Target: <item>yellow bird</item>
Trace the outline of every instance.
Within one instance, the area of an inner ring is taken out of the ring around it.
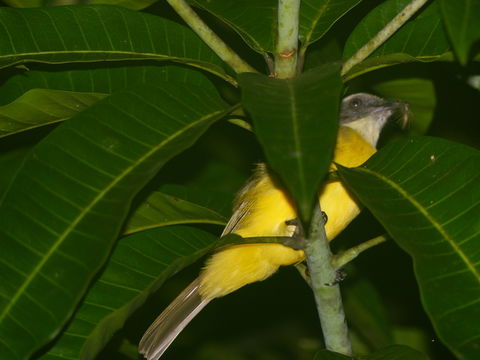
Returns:
[[[305,259],[303,250],[296,250],[281,244],[263,243],[261,244],[242,244],[230,246],[215,253],[207,262],[199,277],[194,281],[166,308],[146,331],[139,345],[139,351],[149,360],[158,360],[181,331],[212,299],[226,295],[247,284],[266,279],[278,270],[279,266],[297,264]],[[235,202],[234,212],[222,235],[234,233],[246,238],[264,236],[293,236],[295,227],[290,220],[296,219],[297,215],[294,203],[271,175],[264,164],[260,164],[252,178],[240,192]],[[369,94],[359,93],[344,98],[341,107],[339,128],[333,161],[346,167],[356,167],[362,164],[374,154],[380,133],[389,118],[398,111],[405,113],[405,104],[386,100]],[[328,218],[325,227],[327,238],[332,241],[359,213],[361,207],[339,180],[330,180],[323,185],[319,192],[321,208]],[[333,162],[330,169],[335,170]]]

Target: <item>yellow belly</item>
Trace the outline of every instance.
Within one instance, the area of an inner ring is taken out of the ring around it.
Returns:
[[[265,279],[277,271],[279,266],[295,264],[304,260],[304,252],[278,244],[245,244],[231,246],[216,253],[208,260],[200,278],[200,294],[205,299],[223,296],[247,284]],[[239,201],[250,201],[249,211],[238,222],[231,231],[243,237],[274,236],[291,236],[294,229],[285,222],[297,218],[295,207],[292,202],[282,189],[265,172],[265,176],[252,187]],[[357,202],[339,181],[330,181],[322,187],[319,198],[322,210],[327,214],[328,220],[325,226],[327,238],[332,241],[359,213],[360,209]],[[359,166],[374,153],[375,149],[354,131],[349,128],[341,127],[339,133],[333,162],[349,167]]]

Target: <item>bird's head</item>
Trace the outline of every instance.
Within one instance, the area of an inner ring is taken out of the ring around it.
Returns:
[[[356,131],[375,148],[381,132],[389,119],[395,119],[399,120],[400,126],[405,127],[408,121],[408,104],[401,102],[388,100],[366,93],[358,93],[347,96],[342,100],[340,116],[340,125],[350,127]]]

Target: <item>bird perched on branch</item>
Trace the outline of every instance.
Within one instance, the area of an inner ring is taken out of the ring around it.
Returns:
[[[279,266],[290,265],[303,261],[305,257],[303,250],[297,250],[278,243],[262,243],[233,245],[220,250],[211,256],[198,278],[194,281],[166,308],[146,331],[139,345],[139,351],[149,360],[158,360],[184,327],[213,299],[226,295],[247,284],[266,279],[278,270]],[[239,193],[235,202],[234,211],[222,235],[234,233],[246,238],[264,236],[293,236],[296,227],[292,222],[297,216],[295,206],[291,198],[275,179],[264,164],[260,164],[251,179]],[[388,119],[395,113],[406,114],[406,104],[390,101],[365,93],[357,93],[344,98],[341,105],[340,123],[331,171],[335,170],[334,162],[346,167],[356,167],[362,164],[376,152],[376,145],[381,132]],[[325,225],[326,236],[331,241],[360,213],[360,206],[339,180],[329,180],[324,183],[319,191],[319,202],[328,219]]]

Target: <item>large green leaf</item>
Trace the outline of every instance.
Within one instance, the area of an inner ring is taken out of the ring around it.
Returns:
[[[244,40],[251,48],[260,53],[264,54],[274,51],[277,28],[277,0],[244,0],[240,1],[236,0],[189,0],[194,5],[200,7],[210,12],[231,26]]]
[[[106,97],[106,94],[88,93],[81,93],[42,89],[34,89],[29,91],[11,103],[0,107],[0,138],[39,127],[58,123],[68,119],[82,111],[98,101]]]
[[[230,25],[246,42],[253,49],[263,54],[275,52],[275,41],[277,34],[277,0],[190,0],[193,4],[210,12]],[[306,0],[301,3],[300,11],[299,38],[306,46],[321,38],[330,28],[338,20],[348,11],[362,0]]]
[[[104,4],[120,6],[136,10],[139,10],[147,7],[159,0],[89,0],[88,3],[91,4]],[[13,7],[25,8],[30,7],[38,7],[52,5],[57,5],[62,3],[62,1],[50,0],[4,0],[3,2]],[[82,3],[83,0],[77,0],[77,3]]]
[[[316,41],[322,37],[331,27],[336,22],[345,14],[354,7],[359,4],[362,0],[324,0],[320,1],[316,0],[303,0],[301,4],[300,17],[300,26],[299,37],[302,42],[307,45]]]
[[[99,102],[56,129],[31,152],[5,197],[0,209],[0,237],[2,241],[0,268],[0,358],[25,359],[36,349],[53,338],[69,317],[85,291],[90,281],[106,259],[127,214],[132,198],[157,172],[164,163],[190,145],[215,121],[227,111],[225,104],[216,93],[189,85],[164,83],[157,86],[141,86],[117,93]]]
[[[276,79],[257,74],[241,74],[239,80],[242,86],[242,102],[253,119],[255,132],[264,149],[269,164],[280,176],[297,201],[300,215],[304,221],[308,222],[310,214],[319,185],[329,166],[336,137],[336,130],[338,126],[338,110],[342,86],[338,64],[327,64],[321,67],[308,71],[293,79]]]
[[[109,63],[108,67],[103,64],[95,64],[95,68],[90,64],[77,64],[57,65],[32,64],[29,71],[17,70],[0,86],[0,104],[7,104],[15,100],[29,90],[39,88],[91,93],[99,93],[108,94],[140,84],[149,83],[153,85],[164,81],[189,83],[194,85],[212,88],[213,86],[206,76],[199,69],[177,65],[166,65],[162,63],[156,63],[141,61],[137,62],[121,62]]]
[[[415,17],[402,26],[395,34],[376,50],[365,60],[346,74],[346,78],[351,78],[372,70],[400,63],[415,61],[435,61],[451,59],[450,48],[439,13],[437,2],[431,2]],[[343,59],[348,59],[375,35],[408,4],[411,0],[386,0],[364,17],[350,35],[345,45]]]
[[[176,224],[195,223],[204,223],[220,225],[226,225],[228,219],[224,217],[212,210],[199,204],[195,203],[157,191],[150,194],[146,200],[136,209],[131,218],[127,222],[124,234],[130,234],[148,229]]]
[[[380,151],[362,167],[355,169],[340,169],[340,174],[349,187],[385,227],[394,239],[412,256],[424,306],[439,336],[460,359],[478,359],[480,344],[480,239],[480,152],[466,146],[439,139],[424,137],[395,142]]]
[[[480,40],[480,22],[478,18],[480,11],[480,0],[459,0],[455,1],[447,0],[439,0],[442,15],[455,52],[458,58],[462,64],[467,64],[469,54],[471,48],[474,43]]]
[[[91,5],[93,6],[68,6],[26,9],[0,8],[0,68],[28,62],[58,63],[69,63],[132,60],[175,61],[207,70],[229,81],[234,82],[224,71],[221,66],[223,63],[213,51],[189,28],[159,17],[114,6]]]
[[[126,319],[141,305],[151,293],[158,289],[163,282],[178,271],[190,264],[212,249],[218,237],[201,230],[184,226],[171,226],[147,231],[126,237],[119,241],[105,271],[89,292],[69,326],[52,348],[41,359],[47,360],[62,359],[81,359],[86,360],[93,359],[116,331],[122,327]],[[158,314],[152,314],[152,319]]]

